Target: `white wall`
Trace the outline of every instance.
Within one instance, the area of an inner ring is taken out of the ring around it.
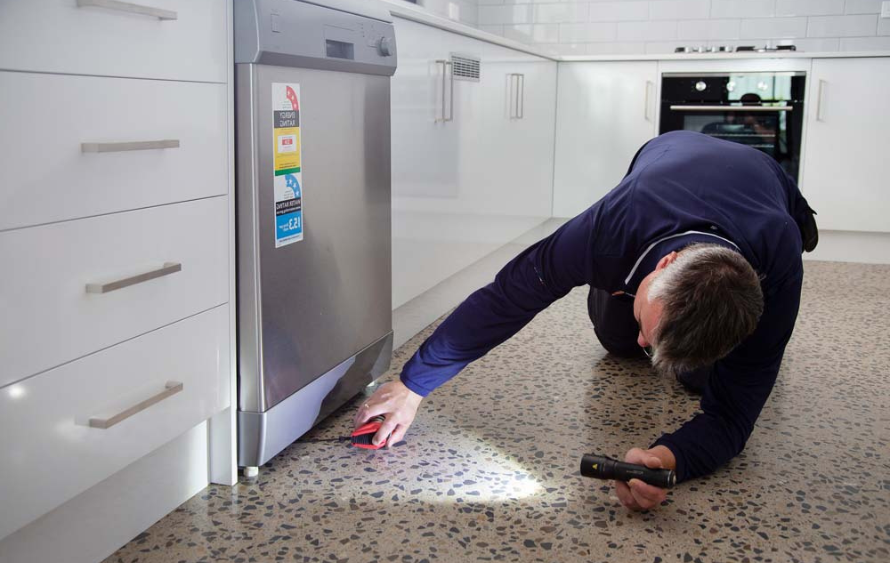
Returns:
[[[580,0],[576,1],[542,0],[478,0],[478,27],[483,30],[537,46],[547,51],[562,55],[668,53],[678,46],[794,44],[804,51],[859,51],[890,50],[890,18],[880,18],[881,0]]]

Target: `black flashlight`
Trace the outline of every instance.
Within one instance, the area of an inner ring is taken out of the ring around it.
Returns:
[[[580,469],[582,476],[606,480],[612,479],[626,482],[632,479],[638,479],[648,484],[661,488],[670,489],[676,484],[676,475],[673,470],[665,469],[653,469],[640,465],[623,462],[604,456],[587,454],[582,457]]]

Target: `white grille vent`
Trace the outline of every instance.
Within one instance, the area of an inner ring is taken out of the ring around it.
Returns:
[[[481,66],[481,59],[470,55],[458,54],[452,53],[453,71],[454,80],[459,80],[476,82],[480,82]]]

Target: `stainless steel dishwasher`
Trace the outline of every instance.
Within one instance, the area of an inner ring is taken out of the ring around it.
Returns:
[[[357,0],[236,0],[234,4],[237,208],[238,386],[239,464],[252,473],[388,369],[392,352],[391,265],[390,79],[396,68],[395,33],[389,14],[379,3]]]

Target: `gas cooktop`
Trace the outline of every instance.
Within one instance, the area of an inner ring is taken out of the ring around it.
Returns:
[[[768,52],[797,51],[796,45],[762,46],[763,47],[741,45],[736,47],[728,46],[698,46],[696,47],[682,46],[675,48],[675,53],[695,54],[698,53],[725,53]]]

